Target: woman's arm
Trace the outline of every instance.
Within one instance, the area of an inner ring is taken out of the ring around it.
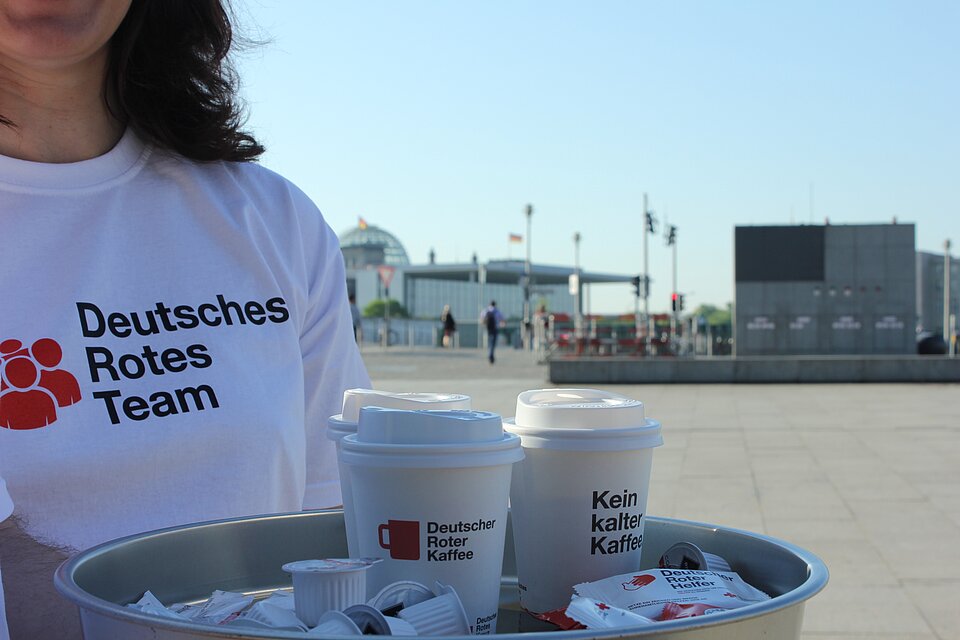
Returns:
[[[11,640],[27,640],[43,638],[58,638],[68,640],[78,640],[82,638],[77,607],[58,594],[53,583],[53,575],[57,567],[67,558],[68,554],[60,550],[42,545],[22,531],[15,518],[10,518],[0,524],[0,575],[3,581],[3,591]]]

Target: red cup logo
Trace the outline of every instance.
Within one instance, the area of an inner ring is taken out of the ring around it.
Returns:
[[[652,583],[655,579],[655,576],[647,574],[649,575],[642,575],[634,576],[631,581],[622,583],[622,587],[626,590],[637,590]]]
[[[402,560],[420,560],[420,523],[416,521],[396,520],[389,520],[384,524],[380,524],[378,528],[378,539],[380,547],[389,551],[391,559]]]

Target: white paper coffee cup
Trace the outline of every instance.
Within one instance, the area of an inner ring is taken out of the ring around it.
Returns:
[[[437,581],[453,586],[459,594],[469,620],[471,634],[495,633],[511,469],[523,456],[519,438],[503,431],[500,415],[475,411],[406,411],[366,407],[361,409],[358,434],[346,436],[341,442],[340,464],[352,477],[353,503],[344,509],[353,509],[359,555],[385,559],[368,573],[368,588],[375,591],[400,580],[411,580],[430,585]]]
[[[328,419],[327,438],[335,442],[338,456],[340,449],[340,441],[343,437],[357,432],[360,410],[365,406],[410,410],[423,409],[446,410],[469,410],[471,406],[471,397],[460,394],[425,392],[402,392],[396,393],[363,388],[345,390],[343,397],[342,412]],[[341,466],[339,471],[342,500],[345,514],[344,521],[347,539],[348,553],[351,557],[359,556],[354,533],[355,525],[347,513],[353,511],[346,505],[352,501],[351,479]]]
[[[643,403],[614,393],[588,389],[547,389],[527,391],[518,396],[516,418],[504,421],[504,429],[521,437],[526,458],[514,466],[511,490],[511,508],[521,606],[537,614],[566,606],[570,601],[573,585],[639,569],[653,448],[662,444],[660,424],[645,417]]]

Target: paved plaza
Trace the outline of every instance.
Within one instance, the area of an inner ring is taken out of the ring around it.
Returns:
[[[750,385],[621,385],[601,387],[644,401],[647,415],[662,422],[665,445],[656,450],[648,510],[653,515],[700,521],[763,533],[790,541],[821,556],[832,576],[826,589],[806,604],[803,638],[811,640],[931,640],[960,639],[960,384],[918,384]],[[375,388],[393,391],[432,391],[464,393],[472,396],[474,407],[512,416],[518,392],[548,386],[547,369],[519,350],[499,349],[495,366],[488,364],[480,350],[386,350],[365,347],[364,356]]]

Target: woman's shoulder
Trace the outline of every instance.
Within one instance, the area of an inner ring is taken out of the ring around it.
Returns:
[[[154,167],[159,173],[176,174],[207,183],[211,188],[231,192],[241,192],[253,196],[274,198],[279,197],[299,202],[310,202],[309,198],[292,182],[278,173],[254,161],[245,162],[228,160],[203,162],[189,159],[173,153],[161,152],[155,153]]]
[[[227,202],[242,203],[248,211],[259,211],[272,217],[281,216],[285,213],[299,217],[322,219],[318,206],[296,185],[289,179],[257,162],[225,161],[201,162],[188,159],[178,155],[158,152],[152,166],[155,171],[179,183],[184,182],[194,188],[198,187],[215,197]]]

